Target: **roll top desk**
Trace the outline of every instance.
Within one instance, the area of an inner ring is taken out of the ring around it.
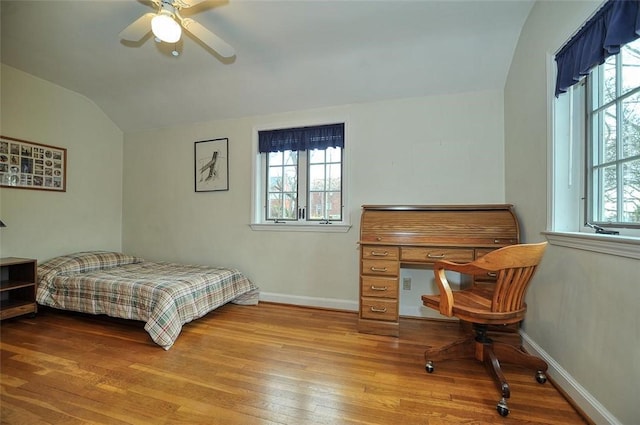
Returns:
[[[359,332],[399,336],[399,278],[401,265],[428,267],[440,259],[458,262],[469,262],[493,250],[509,245],[519,243],[519,224],[512,205],[506,204],[479,205],[363,205],[360,226],[360,287],[358,328]],[[485,276],[484,280],[491,282],[492,276]]]

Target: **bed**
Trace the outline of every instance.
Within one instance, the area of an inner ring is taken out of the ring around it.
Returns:
[[[87,251],[56,257],[38,265],[38,285],[36,297],[38,304],[58,309],[94,314],[103,314],[113,317],[136,320],[145,322],[145,329],[156,344],[167,350],[174,344],[184,324],[201,317],[220,306],[229,302],[244,305],[254,305],[258,303],[259,289],[237,269],[163,262],[151,262],[138,257],[118,252],[104,251]]]

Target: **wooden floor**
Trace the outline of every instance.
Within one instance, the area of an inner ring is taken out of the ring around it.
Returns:
[[[511,385],[510,414],[505,419],[495,411],[500,394],[482,365],[472,360],[451,361],[437,364],[434,374],[425,373],[423,355],[425,344],[449,341],[458,335],[459,327],[454,324],[421,320],[402,320],[400,338],[360,334],[356,332],[357,314],[347,312],[335,312],[261,303],[257,306],[227,305],[185,326],[175,345],[167,352],[152,343],[141,323],[45,310],[35,318],[12,319],[1,323],[1,423],[6,424],[215,424],[229,425],[274,424],[389,424],[393,425],[512,424],[587,424],[550,382],[540,386],[529,371],[513,366],[504,367]]]

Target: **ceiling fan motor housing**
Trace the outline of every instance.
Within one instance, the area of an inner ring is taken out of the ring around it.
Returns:
[[[175,19],[176,10],[173,5],[164,1],[160,4],[160,8],[157,15],[152,19],[151,24],[153,34],[162,41],[169,43],[175,43],[180,39],[182,31],[181,26]]]

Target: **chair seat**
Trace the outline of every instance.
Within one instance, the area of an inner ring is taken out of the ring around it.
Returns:
[[[453,316],[469,322],[487,324],[499,324],[499,325],[516,323],[523,320],[526,310],[526,303],[522,309],[505,312],[492,312],[491,310],[494,285],[477,285],[468,289],[453,292],[454,301],[453,306]],[[436,310],[440,311],[440,295],[423,295],[422,300],[424,305]]]

